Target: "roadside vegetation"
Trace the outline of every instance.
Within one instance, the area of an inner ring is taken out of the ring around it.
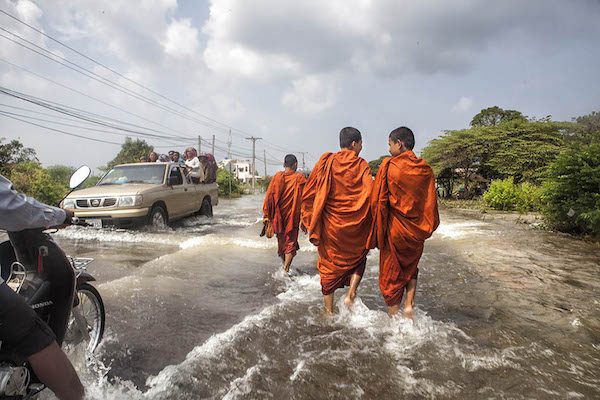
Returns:
[[[483,110],[473,118],[469,128],[444,132],[440,137],[431,141],[422,152],[422,156],[431,164],[437,177],[439,188],[438,194],[447,202],[475,200],[475,209],[482,206],[496,210],[543,213],[545,224],[551,229],[576,234],[600,237],[600,113],[596,112],[576,118],[570,122],[553,121],[550,116],[540,119],[527,118],[517,111],[492,107]]]
[[[234,198],[242,196],[245,192],[244,186],[236,179],[234,175],[225,169],[219,168],[217,172],[217,181],[219,188],[219,196],[227,198]]]

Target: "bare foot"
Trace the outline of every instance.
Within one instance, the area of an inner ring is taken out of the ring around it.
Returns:
[[[284,264],[284,269],[285,273],[288,273],[289,275],[289,271],[290,267],[289,266],[285,266]]]
[[[349,291],[344,300],[344,304],[350,309],[351,309],[354,303],[355,297],[356,297],[356,293],[352,292]]]
[[[326,317],[333,317],[334,315],[333,311],[326,308],[324,308],[323,311],[323,315]]]
[[[400,309],[400,307],[399,305],[395,305],[393,306],[388,306],[388,314],[391,318],[392,317],[398,313]]]
[[[403,312],[403,314],[406,318],[413,319],[414,313],[413,306],[411,305],[405,305]]]

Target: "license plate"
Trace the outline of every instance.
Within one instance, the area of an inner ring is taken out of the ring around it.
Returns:
[[[100,219],[89,219],[85,221],[92,226],[90,227],[97,228],[102,228],[102,220]]]

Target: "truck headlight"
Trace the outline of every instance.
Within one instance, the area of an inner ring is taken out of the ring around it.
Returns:
[[[119,197],[118,206],[121,207],[129,207],[138,206],[142,204],[142,196],[140,195],[137,195],[133,196],[121,196]]]
[[[70,199],[68,198],[64,200],[62,206],[63,209],[75,209],[76,207],[75,199]]]

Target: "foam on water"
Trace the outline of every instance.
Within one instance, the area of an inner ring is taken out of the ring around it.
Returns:
[[[186,240],[179,244],[180,249],[187,249],[199,246],[210,246],[217,247],[231,245],[239,247],[255,249],[277,249],[278,244],[276,239],[267,239],[266,237],[260,238],[261,237],[251,238],[226,236],[215,234],[210,234],[202,236],[197,236]],[[306,243],[302,242],[299,252],[316,252],[316,247],[307,242]]]
[[[105,242],[115,242],[160,244],[178,246],[182,240],[181,236],[175,235],[173,231],[167,230],[156,233],[137,231],[116,230],[104,229],[93,229],[77,227],[71,227],[58,231],[55,235],[66,239],[92,241]]]
[[[460,239],[471,236],[475,236],[485,234],[485,232],[481,228],[486,225],[482,222],[472,221],[466,222],[445,222],[441,224],[434,233],[434,237],[439,236],[445,239]]]

